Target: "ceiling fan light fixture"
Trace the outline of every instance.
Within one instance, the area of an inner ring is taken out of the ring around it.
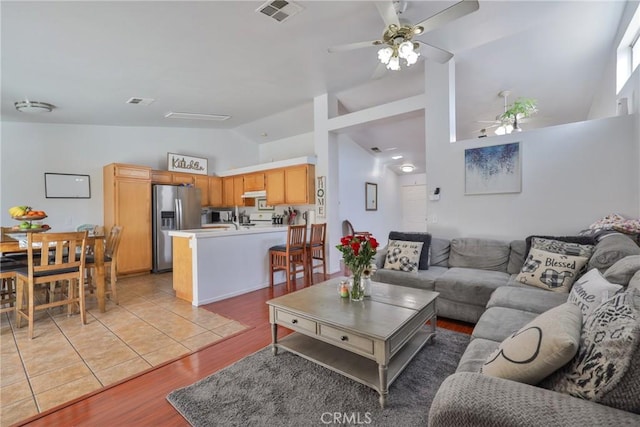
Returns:
[[[22,101],[18,101],[14,102],[14,106],[19,112],[30,113],[40,113],[51,112],[55,107],[54,105],[43,102],[31,101],[27,100]]]
[[[389,70],[396,71],[400,70],[400,62],[398,57],[396,56],[392,56],[387,64],[387,67]]]
[[[409,55],[410,55],[414,53],[414,49],[413,44],[411,41],[403,41],[398,47],[398,55],[402,58],[407,59]]]
[[[378,52],[378,59],[384,64],[388,64],[393,54],[394,53],[392,48],[390,47],[384,47],[386,48],[381,48]]]

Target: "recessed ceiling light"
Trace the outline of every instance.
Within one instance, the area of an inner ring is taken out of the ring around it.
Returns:
[[[394,160],[402,159],[404,157],[401,155],[397,155],[390,157]]]
[[[400,168],[402,172],[409,173],[409,172],[413,172],[415,170],[415,166],[414,166],[411,164],[403,164]]]
[[[170,112],[165,115],[165,118],[176,119],[202,120],[219,121],[223,121],[232,117],[229,115],[224,115],[210,114],[198,113],[176,112]]]
[[[26,100],[22,101],[18,101],[14,102],[14,106],[18,111],[28,113],[39,113],[50,112],[56,107],[53,105],[48,103],[33,101]]]

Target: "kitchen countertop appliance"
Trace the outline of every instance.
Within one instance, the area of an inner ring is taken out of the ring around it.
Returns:
[[[153,185],[152,190],[152,233],[153,255],[153,272],[163,272],[172,270],[172,238],[167,234],[172,230],[201,229],[201,218],[202,214],[201,201],[201,189],[187,186]]]
[[[250,224],[254,224],[255,227],[273,227],[272,213],[251,213],[249,216]]]

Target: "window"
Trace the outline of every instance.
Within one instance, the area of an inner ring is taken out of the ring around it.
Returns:
[[[640,5],[636,10],[622,38],[617,50],[617,65],[616,92],[618,93],[624,86],[631,75],[640,63]]]

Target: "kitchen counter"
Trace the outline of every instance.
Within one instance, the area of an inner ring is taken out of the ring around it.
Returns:
[[[288,226],[284,225],[270,226],[250,226],[236,230],[234,225],[229,228],[208,228],[189,230],[170,231],[173,241],[173,285],[177,297],[189,301],[195,306],[206,304],[239,295],[269,286],[269,266],[268,251],[270,247],[286,243]],[[277,272],[274,277],[276,284],[285,280],[284,272]]]

